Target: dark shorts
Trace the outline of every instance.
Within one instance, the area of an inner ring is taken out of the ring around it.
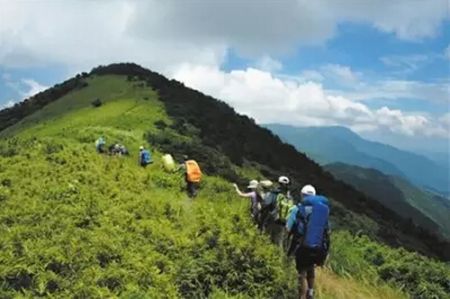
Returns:
[[[299,273],[313,269],[315,265],[323,265],[324,262],[326,258],[326,253],[322,252],[324,251],[320,249],[309,248],[305,247],[301,247],[297,249],[296,256],[296,266],[297,270]]]

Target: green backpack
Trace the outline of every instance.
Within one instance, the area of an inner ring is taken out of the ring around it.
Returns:
[[[277,213],[277,217],[279,221],[286,222],[287,219],[291,210],[294,205],[294,204],[293,200],[285,195],[286,194],[279,193],[276,200]]]

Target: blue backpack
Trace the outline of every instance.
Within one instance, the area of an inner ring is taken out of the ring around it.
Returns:
[[[303,231],[303,239],[302,246],[310,248],[315,248],[328,250],[329,243],[328,232],[329,207],[327,198],[323,196],[309,196],[304,199],[303,203],[299,206],[299,210],[297,214],[297,225],[302,226],[298,231]]]
[[[141,163],[144,164],[148,164],[152,162],[152,158],[150,152],[147,150],[143,150],[141,154]]]

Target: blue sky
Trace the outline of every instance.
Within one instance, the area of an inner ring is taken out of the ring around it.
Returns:
[[[366,137],[417,151],[448,151],[450,124],[449,98],[450,28],[447,0],[425,1],[420,0],[398,1],[377,0],[369,2],[350,0],[336,2],[295,0],[246,2],[220,1],[165,2],[115,1],[106,2],[52,1],[15,2],[0,0],[3,9],[0,13],[0,107],[5,107],[83,71],[87,71],[96,65],[124,61],[134,61],[227,102],[239,112],[248,114],[261,123],[276,122],[300,126],[319,125],[340,125],[348,127]]]

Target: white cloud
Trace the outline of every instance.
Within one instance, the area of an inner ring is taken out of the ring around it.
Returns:
[[[412,99],[416,100],[427,101],[437,104],[450,105],[450,80],[446,79],[428,82],[408,80],[403,80],[388,78],[384,79],[368,78],[360,72],[352,70],[350,67],[342,65],[325,65],[313,70],[306,70],[300,73],[297,77],[287,76],[285,78],[300,82],[305,82],[310,81],[324,83],[330,83],[335,86],[338,85],[340,89],[330,89],[326,91],[331,95],[342,96],[355,101],[379,100],[379,99],[395,101]]]
[[[450,104],[449,89],[450,91],[450,81],[438,82],[428,82],[388,79],[368,83],[366,82],[353,90],[345,93],[345,95],[353,100],[358,100],[358,101],[374,99],[385,99],[389,100],[410,99],[415,99],[429,101],[442,104]]]
[[[281,62],[278,61],[274,59],[269,56],[265,55],[256,62],[256,64],[257,68],[265,71],[272,72],[276,72],[281,71],[283,66],[282,66]]]
[[[317,0],[289,0],[282,3],[268,0],[238,2],[234,1],[136,1],[132,0],[126,1],[14,1],[0,0],[0,64],[14,66],[61,64],[79,69],[117,61],[133,61],[163,72],[185,62],[206,65],[216,65],[222,62],[227,49],[232,48],[241,54],[255,58],[280,52],[292,50],[300,44],[315,44],[322,43],[334,35],[338,24],[346,21],[370,24],[381,31],[388,32],[405,39],[421,39],[435,35],[439,25],[446,16],[447,0],[426,1],[418,0],[337,1]]]
[[[27,98],[32,96],[48,88],[48,86],[43,85],[32,79],[22,79],[21,81],[25,86],[26,84],[26,90],[22,90],[21,93],[24,98]]]
[[[310,126],[340,125],[347,126],[357,131],[384,129],[410,136],[432,136],[448,138],[450,130],[423,113],[405,113],[399,110],[393,110],[386,107],[374,110],[363,104],[345,97],[330,94],[318,83],[310,81],[306,82],[278,78],[267,72],[251,68],[226,72],[210,66],[184,65],[173,73],[173,77],[183,82],[187,85],[212,95],[229,103],[239,112],[252,116],[260,123],[280,122],[293,125]]]
[[[0,106],[0,110],[7,108],[9,108],[15,105],[16,101],[12,100],[10,100],[5,103],[1,105]]]
[[[303,71],[302,71],[298,77],[299,77],[300,81],[311,81],[320,82],[324,80],[325,78],[319,71],[315,70],[305,70]]]

